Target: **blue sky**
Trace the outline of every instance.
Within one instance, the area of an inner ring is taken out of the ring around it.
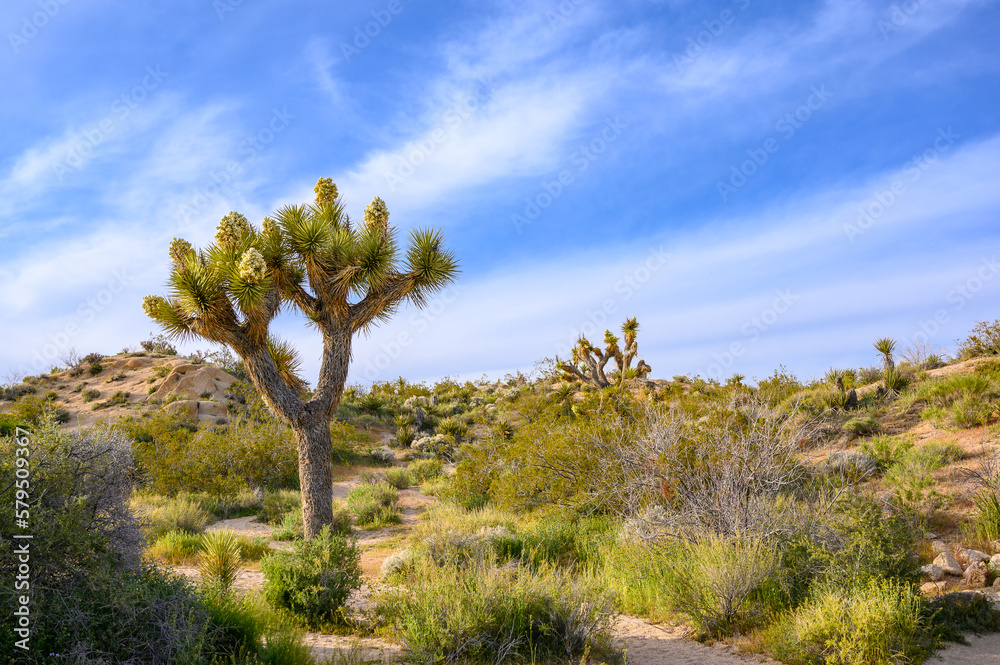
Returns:
[[[951,349],[977,320],[1000,318],[1000,7],[990,0],[817,2],[597,0],[467,2],[404,0],[349,3],[183,0],[152,6],[112,1],[8,1],[2,15],[0,135],[0,307],[0,366],[34,373],[51,367],[67,349],[112,353],[137,344],[154,329],[140,309],[143,294],[163,293],[172,236],[206,244],[223,214],[236,209],[256,221],[283,204],[310,201],[317,177],[333,176],[355,217],[376,194],[386,200],[396,226],[440,226],[463,263],[462,279],[423,312],[409,309],[355,344],[351,380],[498,376],[567,351],[581,331],[596,337],[628,316],[640,318],[639,349],[658,378],[681,374],[766,376],[781,364],[806,379],[831,367],[873,364],[872,340],[885,335]],[[319,338],[295,316],[276,321],[276,331],[300,346],[309,379],[318,371]]]

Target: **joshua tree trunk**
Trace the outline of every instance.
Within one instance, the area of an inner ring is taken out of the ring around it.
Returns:
[[[343,392],[350,360],[352,335],[350,324],[323,326],[324,352],[317,388],[310,401],[304,401],[301,394],[291,389],[276,368],[266,348],[241,349],[250,378],[272,410],[293,429],[297,447],[302,504],[304,535],[309,540],[325,525],[332,523],[332,444],[330,432],[330,422],[333,411],[339,403]]]
[[[321,414],[304,423],[300,420],[299,424],[294,430],[298,451],[299,469],[303,516],[303,525],[306,538],[311,538],[325,525],[331,524],[333,520],[332,501],[332,446],[328,416]]]

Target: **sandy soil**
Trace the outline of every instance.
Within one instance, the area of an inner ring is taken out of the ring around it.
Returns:
[[[627,648],[626,657],[629,664],[634,665],[734,665],[746,663],[766,663],[775,664],[778,662],[759,656],[737,654],[731,647],[720,644],[708,646],[686,638],[687,631],[679,627],[651,624],[641,619],[628,616],[620,616],[614,632],[617,646]]]

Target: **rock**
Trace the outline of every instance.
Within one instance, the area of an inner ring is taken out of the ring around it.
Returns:
[[[163,409],[165,412],[172,413],[181,414],[193,419],[197,417],[198,413],[198,402],[194,400],[179,400],[166,405]]]
[[[160,399],[165,399],[170,395],[176,395],[191,400],[206,399],[211,398],[222,402],[225,398],[225,393],[236,380],[233,376],[214,366],[206,365],[183,364],[175,366],[153,394]]]
[[[996,541],[991,541],[990,545],[991,551],[995,554],[1000,554],[1000,540],[994,540]]]
[[[938,566],[929,563],[921,568],[923,575],[936,582],[942,580],[944,576],[944,570]]]
[[[993,584],[993,588],[996,589],[1000,590],[1000,577],[999,577],[997,578],[996,578]]]
[[[963,576],[963,568],[952,554],[946,551],[947,552],[941,552],[933,562],[934,565],[942,569],[947,574],[957,576]]]
[[[965,551],[970,559],[970,563],[974,563],[982,561],[988,563],[991,559],[990,555],[978,550],[972,550],[970,549]]]
[[[1000,570],[1000,554],[994,554],[990,559],[989,565],[995,569]]]
[[[439,403],[439,399],[437,394],[435,394],[431,396],[431,405],[436,407]]]
[[[192,400],[179,400],[166,405],[163,410],[170,413],[179,413],[193,419],[196,418],[214,420],[228,416],[228,410],[225,405],[217,402]]]
[[[962,566],[966,567],[972,563],[972,562],[967,549],[959,547],[955,551],[955,557]]]
[[[940,582],[928,582],[921,585],[920,590],[921,594],[930,596],[939,595],[944,592],[945,586],[944,582],[938,581]]]
[[[964,574],[963,579],[965,583],[969,588],[978,589],[985,587],[986,585],[988,571],[986,565],[981,561],[969,565]]]
[[[414,425],[417,430],[421,428],[426,418],[426,413],[420,406],[416,406],[414,410]]]
[[[942,541],[938,540],[933,540],[931,543],[932,548],[939,553],[950,552],[950,548]]]
[[[938,537],[937,535],[931,532],[925,532],[924,534],[924,538],[930,541],[936,540]]]

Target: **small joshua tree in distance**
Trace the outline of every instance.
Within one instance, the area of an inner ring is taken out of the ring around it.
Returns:
[[[390,318],[403,301],[422,307],[430,296],[457,278],[459,266],[453,253],[445,249],[440,231],[411,230],[405,254],[401,253],[395,230],[389,224],[389,213],[384,202],[377,196],[364,211],[364,224],[354,226],[331,179],[322,177],[316,184],[314,205],[285,206],[255,229],[240,213],[230,212],[219,225],[215,243],[197,252],[187,241],[176,239],[170,244],[171,272],[168,282],[169,297],[146,296],[143,309],[171,338],[202,338],[231,348],[243,361],[248,376],[275,415],[291,427],[297,442],[305,535],[309,539],[332,520],[332,450],[329,422],[342,396],[350,362],[353,335]],[[322,363],[316,387],[307,400],[304,381],[299,377],[299,361],[293,347],[271,335],[268,326],[278,313],[289,307],[300,310],[323,337]]]
[[[573,351],[572,362],[564,361],[558,363],[558,368],[562,370],[566,379],[574,382],[579,381],[598,388],[603,388],[612,384],[614,378],[619,386],[628,378],[645,378],[651,370],[650,366],[640,359],[635,369],[630,366],[637,355],[637,346],[636,337],[639,327],[636,317],[631,317],[624,322],[621,329],[625,341],[624,349],[619,347],[619,338],[606,329],[605,334],[605,346],[603,350],[593,345],[585,336],[581,336]],[[616,363],[617,371],[609,378],[604,368],[613,358]]]

